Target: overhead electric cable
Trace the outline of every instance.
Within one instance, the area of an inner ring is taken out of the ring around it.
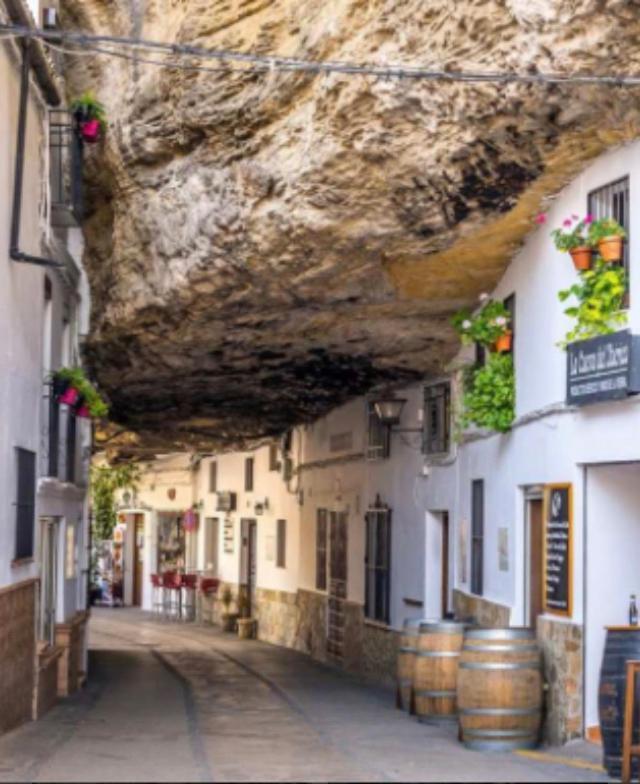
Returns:
[[[486,82],[490,83],[553,84],[624,86],[640,86],[640,74],[567,74],[538,72],[522,73],[510,71],[473,71],[438,69],[415,66],[381,65],[340,61],[323,61],[272,55],[261,55],[222,49],[210,49],[184,44],[171,44],[147,39],[104,35],[92,35],[83,32],[33,29],[25,26],[0,24],[0,36],[4,33],[19,37],[38,39],[47,42],[76,46],[110,56],[123,57],[124,53],[102,48],[103,46],[122,47],[202,60],[215,60],[229,65],[221,66],[220,71],[241,71],[245,70],[314,73],[332,73],[369,76],[380,78],[407,79],[430,81],[473,83]],[[205,70],[205,67],[171,61],[147,60],[146,63],[159,67],[179,68],[186,70]],[[142,59],[129,54],[126,59],[136,59],[141,63]],[[245,67],[233,69],[231,62]]]

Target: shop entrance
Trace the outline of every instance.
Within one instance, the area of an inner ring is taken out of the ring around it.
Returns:
[[[543,614],[544,570],[543,511],[543,487],[532,487],[525,490],[525,617],[525,625],[537,628],[537,618]]]
[[[426,546],[425,565],[425,616],[432,618],[444,618],[448,616],[450,609],[450,593],[451,595],[449,560],[449,511],[428,511],[426,517],[426,533],[425,542]]]
[[[330,541],[328,617],[327,652],[330,657],[341,661],[344,656],[345,604],[347,597],[347,514],[343,512],[331,512],[329,537]]]

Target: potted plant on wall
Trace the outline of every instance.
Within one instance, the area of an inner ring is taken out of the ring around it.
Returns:
[[[551,234],[557,250],[570,254],[576,270],[581,271],[590,269],[593,255],[593,246],[589,235],[593,219],[589,214],[581,220],[578,215],[572,215],[564,220],[561,228],[554,229]],[[543,223],[542,217],[546,221],[546,216],[540,215],[537,223]]]
[[[601,258],[606,262],[618,262],[622,259],[623,249],[623,243],[626,236],[626,232],[618,222],[611,218],[602,218],[592,222],[590,226],[588,235],[590,244],[594,247],[597,247]]]
[[[65,367],[54,372],[51,379],[54,395],[59,403],[73,407],[75,415],[82,418],[103,418],[108,415],[109,407],[85,375],[83,370],[77,367],[71,368]]]
[[[71,111],[76,121],[79,134],[84,141],[88,143],[97,143],[106,129],[106,113],[103,105],[97,100],[92,92],[86,92],[71,103]]]
[[[472,313],[466,309],[459,312],[454,316],[452,322],[459,334],[463,344],[467,345],[478,343],[489,348],[498,353],[505,353],[511,351],[512,343],[512,332],[510,328],[510,312],[502,302],[490,299],[488,295],[484,294],[479,297],[482,305],[478,312]]]

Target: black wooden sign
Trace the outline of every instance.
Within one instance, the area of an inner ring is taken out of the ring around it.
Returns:
[[[631,334],[627,329],[613,334],[576,342],[567,346],[567,403],[574,405],[583,405],[608,400],[624,398],[640,391],[640,338]]]
[[[544,607],[546,612],[570,616],[572,612],[573,548],[572,491],[571,484],[556,484],[545,486],[544,537]]]

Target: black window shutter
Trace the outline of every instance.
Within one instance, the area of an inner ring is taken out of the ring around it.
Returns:
[[[16,544],[15,559],[19,560],[32,558],[34,554],[35,503],[36,481],[36,453],[20,448],[16,448],[17,476],[16,527]]]

